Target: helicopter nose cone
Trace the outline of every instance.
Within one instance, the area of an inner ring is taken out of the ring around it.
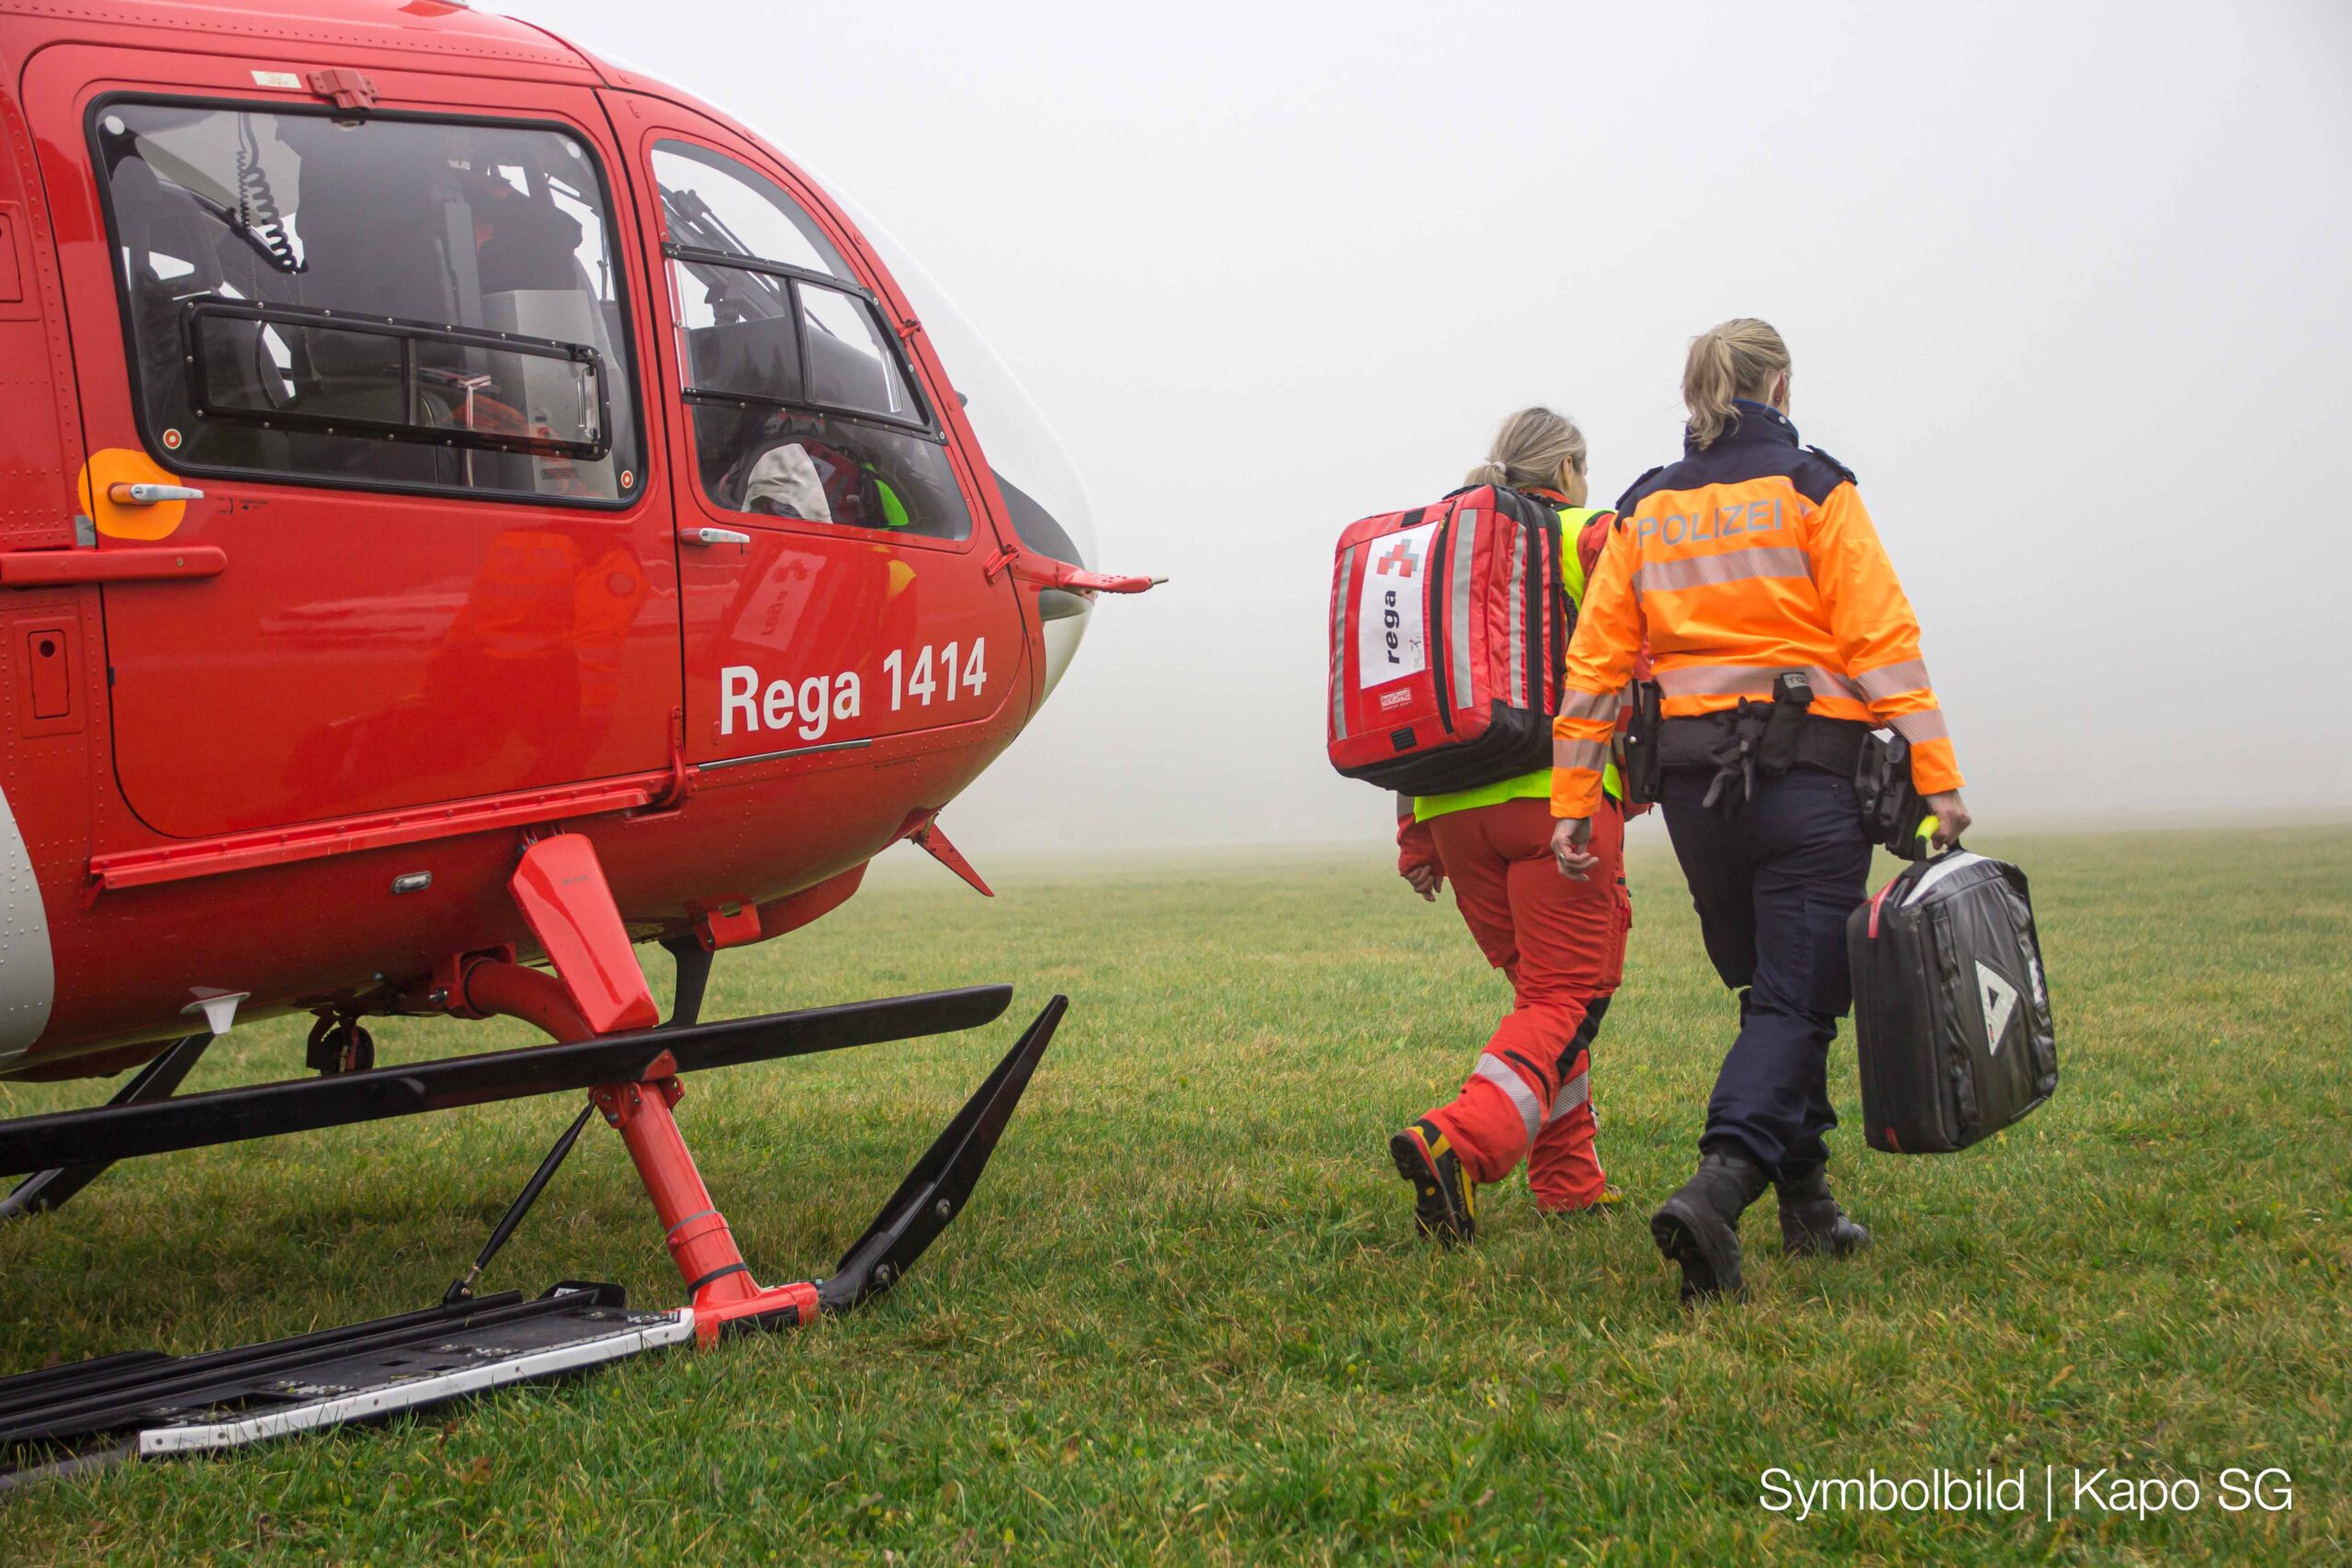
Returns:
[[[1091,519],[1073,468],[1069,468],[1064,492],[1068,496],[1058,515],[1012,479],[997,461],[997,447],[984,432],[980,437],[1022,544],[1034,552],[1091,570],[1093,566]],[[1040,594],[1038,602],[1046,666],[1046,696],[1049,696],[1073,660],[1091,617],[1092,601],[1082,594],[1050,588]],[[1068,459],[1038,416],[1037,430],[1029,436],[1029,449],[1035,449],[1039,434],[1067,468]],[[1084,535],[1087,543],[1081,546],[1076,535]]]
[[[916,310],[940,356],[1004,500],[1014,532],[1027,551],[1091,570],[1098,568],[1092,512],[1076,466],[1043,415],[1011,372],[923,268],[868,213],[834,193]],[[1068,670],[1091,616],[1091,600],[1065,591],[1048,590],[1039,596],[1048,695]]]
[[[1022,545],[1035,554],[1092,570],[1099,564],[1091,507],[1074,463],[1040,412],[1005,367],[943,299],[919,306],[959,393]],[[1044,696],[1048,696],[1069,668],[1091,617],[1092,600],[1063,590],[1046,590],[1038,601],[1046,665]],[[933,320],[954,319],[952,331],[941,331]]]

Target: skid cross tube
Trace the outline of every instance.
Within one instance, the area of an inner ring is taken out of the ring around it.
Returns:
[[[102,1162],[640,1079],[659,1056],[669,1054],[679,1074],[964,1030],[992,1022],[1010,1005],[1012,988],[998,985],[953,990],[665,1030],[650,1029],[553,1044],[129,1104],[28,1117],[0,1123],[0,1176]]]
[[[107,1170],[112,1162],[107,1159],[85,1160],[71,1165],[37,1171],[24,1179],[0,1201],[0,1220],[56,1210]],[[217,1037],[209,1031],[182,1038],[153,1060],[107,1102],[113,1108],[168,1099]]]

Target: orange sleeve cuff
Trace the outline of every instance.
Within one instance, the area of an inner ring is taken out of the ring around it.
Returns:
[[[1964,781],[1958,767],[1952,744],[1949,739],[1939,738],[1914,745],[1910,754],[1913,786],[1922,795],[1942,794],[1962,788]]]
[[[1551,813],[1557,818],[1583,818],[1592,817],[1599,809],[1602,795],[1602,774],[1597,770],[1581,768],[1572,769],[1555,769],[1552,774]]]

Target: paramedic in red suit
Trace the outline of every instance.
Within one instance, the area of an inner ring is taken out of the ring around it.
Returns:
[[[1415,1189],[1417,1222],[1422,1232],[1450,1246],[1475,1234],[1476,1186],[1502,1181],[1524,1156],[1539,1213],[1553,1215],[1585,1213],[1620,1202],[1596,1155],[1589,1050],[1620,978],[1631,907],[1622,866],[1623,819],[1618,790],[1595,816],[1591,848],[1601,863],[1585,881],[1564,878],[1551,852],[1550,769],[1445,796],[1400,797],[1399,872],[1418,893],[1431,900],[1450,876],[1460,913],[1489,962],[1510,979],[1514,1000],[1457,1097],[1394,1135],[1390,1149],[1399,1172]],[[1585,509],[1587,444],[1575,423],[1547,409],[1531,408],[1510,416],[1498,431],[1490,459],[1471,471],[1465,483],[1504,485],[1547,501],[1562,512],[1565,586],[1577,602],[1612,514]]]

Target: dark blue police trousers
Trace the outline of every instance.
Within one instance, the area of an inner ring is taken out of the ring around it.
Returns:
[[[1826,1090],[1826,1051],[1852,998],[1845,929],[1849,916],[1865,897],[1871,855],[1849,779],[1802,767],[1780,775],[1758,775],[1755,798],[1727,817],[1701,805],[1714,773],[1710,770],[1673,770],[1664,774],[1661,803],[1670,837],[1690,889],[1709,956],[1727,987],[1743,990],[1740,1030],[1718,1073],[1702,1145],[1736,1140],[1770,1170],[1826,1160],[1825,1134],[1838,1124]]]

